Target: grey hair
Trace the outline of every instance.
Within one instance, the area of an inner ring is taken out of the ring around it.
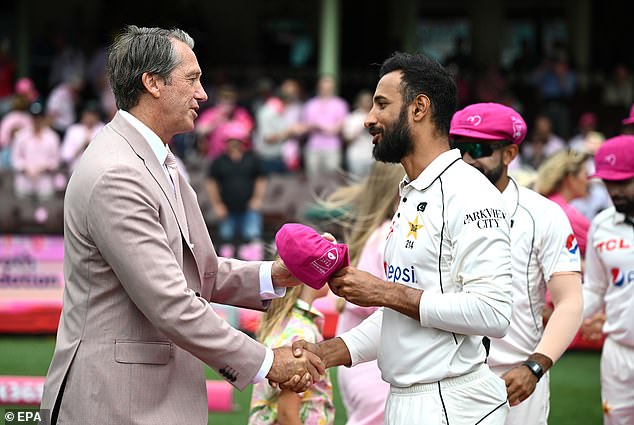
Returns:
[[[176,28],[170,29],[138,27],[131,24],[125,28],[121,34],[116,37],[109,51],[107,67],[109,78],[116,102],[117,108],[128,111],[138,103],[140,96],[145,90],[141,79],[144,72],[156,75],[164,80],[169,84],[171,73],[181,61],[171,40],[179,40],[193,49],[195,41],[184,31]]]

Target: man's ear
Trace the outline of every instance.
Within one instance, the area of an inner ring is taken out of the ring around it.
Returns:
[[[508,166],[518,154],[519,152],[519,146],[515,144],[512,144],[504,149],[503,154],[503,161],[506,166]]]
[[[430,109],[431,104],[430,100],[427,96],[423,94],[418,94],[414,100],[413,104],[414,108],[413,113],[413,120],[418,121],[422,120],[422,118],[426,116]]]
[[[142,83],[148,93],[155,98],[160,98],[160,78],[155,74],[146,72],[142,74],[141,80],[142,78]]]

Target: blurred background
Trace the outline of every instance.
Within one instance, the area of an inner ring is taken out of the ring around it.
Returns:
[[[372,162],[370,141],[362,126],[377,79],[378,65],[395,50],[424,52],[449,67],[459,88],[459,107],[475,102],[496,101],[513,107],[525,116],[529,133],[511,173],[523,184],[531,187],[540,164],[558,150],[572,148],[591,155],[604,139],[630,130],[634,121],[634,53],[628,31],[631,19],[626,1],[568,0],[420,0],[276,0],[145,2],[106,0],[3,0],[0,4],[0,404],[35,403],[39,384],[1,380],[2,376],[45,376],[60,312],[63,283],[63,202],[65,186],[84,148],[116,111],[106,74],[107,47],[123,25],[178,27],[192,35],[209,99],[203,106],[194,131],[174,138],[169,144],[196,193],[216,248],[221,254],[250,260],[272,258],[271,240],[283,222],[302,222],[341,235],[335,220],[340,212],[327,209],[320,201],[340,185],[363,180]],[[597,361],[600,345],[577,342],[553,373],[553,423],[598,423],[601,418]],[[610,202],[595,181],[578,205],[589,220]],[[239,176],[228,174],[217,159],[226,156],[235,161],[251,155],[257,158],[257,170]],[[245,210],[252,210],[261,224],[243,235],[226,221]],[[253,333],[258,315],[217,307],[236,326]],[[245,423],[243,393],[231,407],[236,417],[215,423]],[[330,337],[338,319],[333,303],[323,302]],[[316,125],[334,126],[337,135],[326,141],[310,129]],[[15,387],[28,397],[7,397]],[[333,114],[314,113],[324,104]],[[583,391],[583,403],[570,394]],[[337,415],[337,423],[345,422],[345,412]],[[235,191],[248,194],[236,200]]]

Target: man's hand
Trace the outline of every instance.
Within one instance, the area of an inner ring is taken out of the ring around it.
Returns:
[[[274,383],[283,383],[283,388],[290,389],[297,392],[305,391],[325,373],[325,369],[323,363],[319,357],[312,353],[307,351],[298,356],[294,356],[290,347],[273,348],[274,358],[271,369],[265,378]]]
[[[605,321],[605,313],[599,312],[584,321],[581,327],[581,334],[583,339],[590,341],[599,341],[603,336],[602,331],[603,325]]]
[[[323,354],[321,349],[319,345],[314,343],[309,342],[304,340],[298,340],[293,342],[292,347],[292,351],[294,356],[299,357],[306,351],[314,354],[323,360]]]
[[[313,343],[308,342],[304,340],[298,340],[292,343],[292,350],[293,356],[297,358],[301,358],[304,354],[304,352],[308,352],[315,355],[321,359],[321,351],[318,345]],[[279,384],[279,388],[290,390],[296,392],[303,392],[302,386],[305,380],[303,379],[297,379],[300,377],[296,375],[287,381]],[[322,358],[322,364],[325,366]],[[274,383],[273,386],[277,386]]]
[[[502,377],[506,384],[509,405],[514,406],[520,403],[530,396],[534,391],[538,381],[537,377],[525,366],[521,365],[506,372]]]
[[[254,211],[258,211],[261,209],[262,205],[262,199],[258,197],[254,197],[249,200],[248,205],[249,209],[253,210]]]
[[[306,352],[312,353],[321,358],[325,369],[336,366],[350,366],[352,362],[350,353],[344,341],[339,336],[322,341],[317,344],[311,343],[304,340],[300,340],[293,342],[292,347],[293,351],[293,355],[297,357]]]
[[[384,299],[386,291],[386,282],[378,278],[367,272],[360,270],[353,266],[349,266],[342,269],[333,275],[329,283],[331,290],[337,295],[344,298],[348,301],[357,305],[365,307],[372,306],[382,306],[382,300]]]
[[[506,372],[502,377],[506,384],[509,405],[514,406],[522,402],[532,394],[539,380],[533,373],[529,367],[525,365],[520,365]],[[530,355],[527,360],[538,363],[542,369],[542,374],[544,374],[552,367],[553,363],[552,359],[543,354],[537,352]]]
[[[225,205],[224,203],[220,202],[213,206],[214,212],[215,215],[218,220],[222,220],[228,216],[228,210]]]
[[[271,273],[272,281],[274,287],[291,287],[299,285],[303,283],[303,282],[293,276],[288,269],[282,259],[278,257],[274,262],[272,266]],[[336,241],[333,235],[326,232],[321,235],[324,239],[334,243]]]
[[[291,274],[282,259],[278,257],[273,263],[271,270],[271,275],[274,288],[275,287],[291,287],[296,286],[302,284],[302,282]]]

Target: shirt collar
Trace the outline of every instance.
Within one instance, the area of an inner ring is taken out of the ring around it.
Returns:
[[[401,190],[409,183],[414,188],[420,191],[424,190],[430,186],[434,181],[437,178],[452,164],[461,158],[460,151],[457,149],[452,149],[441,154],[434,159],[421,173],[416,179],[411,182],[408,182],[407,177],[403,179],[400,185]]]
[[[623,213],[619,212],[614,209],[614,214],[613,218],[615,224],[621,224],[628,222],[627,224],[630,224],[630,222],[634,221],[634,218],[630,217],[629,216],[629,220],[626,220],[627,216]]]
[[[119,112],[143,137],[147,142],[161,165],[164,165],[168,153],[168,149],[159,137],[153,131],[137,118],[128,112],[120,109]]]
[[[509,181],[506,187],[502,193],[503,200],[506,208],[512,218],[514,216],[519,204],[519,189],[517,184],[513,178],[509,176]]]

